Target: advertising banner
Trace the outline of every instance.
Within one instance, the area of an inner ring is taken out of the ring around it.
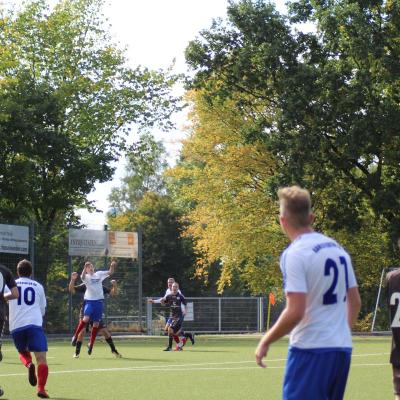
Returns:
[[[138,240],[136,232],[128,232],[108,231],[108,256],[113,257],[129,258],[138,259]]]
[[[70,229],[69,232],[69,256],[105,256],[123,258],[138,258],[138,238],[136,232],[124,232],[110,231]]]
[[[107,256],[107,231],[93,230],[73,229],[69,229],[69,256]]]
[[[25,254],[29,254],[29,227],[25,226],[12,225],[0,224],[0,252],[4,253]]]

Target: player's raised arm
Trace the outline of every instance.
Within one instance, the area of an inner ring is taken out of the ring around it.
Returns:
[[[117,262],[114,260],[113,260],[110,265],[109,272],[108,270],[109,275],[113,275],[115,271],[116,265],[117,267]]]
[[[81,276],[81,280],[84,281],[87,273],[87,271],[86,262],[85,264],[82,271]]]
[[[71,294],[75,294],[75,284],[78,277],[78,273],[76,272],[72,272],[71,277],[71,279],[69,283],[68,289]]]
[[[112,285],[109,293],[112,297],[116,296],[118,293],[118,288],[116,280],[111,280],[111,285]]]

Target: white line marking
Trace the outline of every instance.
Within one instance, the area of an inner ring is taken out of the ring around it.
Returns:
[[[186,371],[197,371],[222,370],[220,371],[229,370],[248,370],[261,369],[257,366],[248,366],[228,367],[222,366],[225,364],[234,364],[232,363],[241,364],[254,363],[254,361],[243,361],[241,362],[210,363],[208,364],[187,364],[179,365],[155,366],[137,367],[115,368],[89,369],[63,370],[61,371],[51,371],[52,375],[83,373],[112,372],[142,372],[146,371],[163,372]],[[389,366],[391,363],[368,363],[364,364],[352,364],[351,367],[372,367]],[[27,374],[17,373],[11,374],[0,374],[0,377],[24,376]],[[286,366],[267,366],[267,369],[284,369]],[[207,367],[207,365],[221,365],[218,367]],[[190,366],[195,368],[187,368]]]

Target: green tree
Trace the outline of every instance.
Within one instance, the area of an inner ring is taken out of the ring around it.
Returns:
[[[191,241],[181,237],[182,227],[179,210],[174,207],[170,197],[152,192],[147,192],[133,211],[127,211],[107,220],[111,230],[136,231],[138,226],[142,228],[143,236],[143,296],[156,296],[165,292],[167,278],[171,276],[178,281],[185,295],[198,295],[201,291],[203,285],[201,281],[192,279],[194,275],[194,256]]]
[[[333,220],[339,220],[349,229],[358,229],[369,212],[369,218],[384,218],[392,243],[396,242],[400,234],[400,137],[399,133],[400,119],[400,46],[398,40],[400,29],[400,6],[398,1],[374,0],[313,1],[307,0],[291,2],[289,16],[280,15],[271,4],[261,1],[244,0],[228,5],[228,21],[216,21],[209,30],[202,31],[199,39],[191,42],[186,52],[187,61],[195,71],[191,86],[204,89],[209,102],[228,97],[233,98],[240,92],[247,94],[247,98],[240,98],[237,104],[243,116],[254,120],[254,128],[242,132],[246,140],[263,142],[277,158],[277,171],[271,187],[295,182],[307,186],[314,192],[323,192],[328,187],[340,189],[333,194],[338,203],[328,210]],[[295,28],[298,22],[315,24],[316,32],[304,33]],[[253,110],[256,103],[259,110]]]
[[[278,265],[278,256],[286,241],[277,222],[278,208],[272,197],[267,195],[269,181],[273,177],[276,164],[275,159],[262,143],[247,143],[241,134],[243,130],[252,128],[252,120],[244,119],[232,99],[208,104],[200,90],[189,94],[188,99],[191,103],[190,128],[181,153],[181,159],[176,166],[167,172],[169,179],[169,187],[174,199],[184,210],[185,235],[193,240],[197,257],[197,275],[207,280],[210,274],[218,279],[218,290],[221,294],[234,288],[237,294],[256,294],[263,293],[281,283]]]
[[[49,243],[55,223],[73,214],[74,207],[90,206],[85,196],[91,192],[96,182],[105,182],[112,177],[114,170],[111,163],[120,157],[130,125],[134,122],[140,126],[152,126],[156,123],[165,128],[170,127],[169,116],[177,107],[177,100],[169,94],[175,78],[139,67],[135,69],[129,67],[122,51],[113,44],[101,13],[103,0],[61,0],[51,11],[44,0],[33,0],[27,2],[22,10],[16,14],[3,14],[0,22],[0,217],[11,222],[34,220],[39,226],[38,232],[47,232],[41,237],[44,257],[41,280],[46,284]]]
[[[162,175],[168,164],[166,160],[166,151],[162,142],[158,141],[149,133],[145,133],[140,136],[138,141],[130,146],[127,152],[126,174],[122,181],[121,187],[113,188],[109,198],[111,205],[117,213],[135,209],[146,192],[164,193],[165,189],[165,183]]]

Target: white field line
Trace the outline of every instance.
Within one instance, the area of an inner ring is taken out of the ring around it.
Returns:
[[[260,369],[260,367],[256,366],[254,360],[250,361],[238,361],[214,363],[181,364],[176,364],[166,365],[161,367],[157,365],[152,365],[140,367],[110,368],[90,369],[77,369],[71,370],[51,371],[50,373],[54,375],[82,373],[113,372],[132,372],[136,371],[138,372],[151,371],[160,372],[189,371],[230,370],[247,370]],[[351,367],[371,367],[390,366],[389,362],[385,363],[363,363],[351,364]],[[362,357],[386,355],[390,353],[370,353],[368,354],[362,354],[354,355],[354,357]],[[0,374],[0,377],[26,376],[26,373],[10,373],[8,374]],[[268,360],[267,358],[266,363],[286,361],[286,359],[274,359]],[[267,366],[267,369],[284,369],[286,366]],[[235,364],[252,364],[254,365],[231,367],[225,365],[232,365]]]

